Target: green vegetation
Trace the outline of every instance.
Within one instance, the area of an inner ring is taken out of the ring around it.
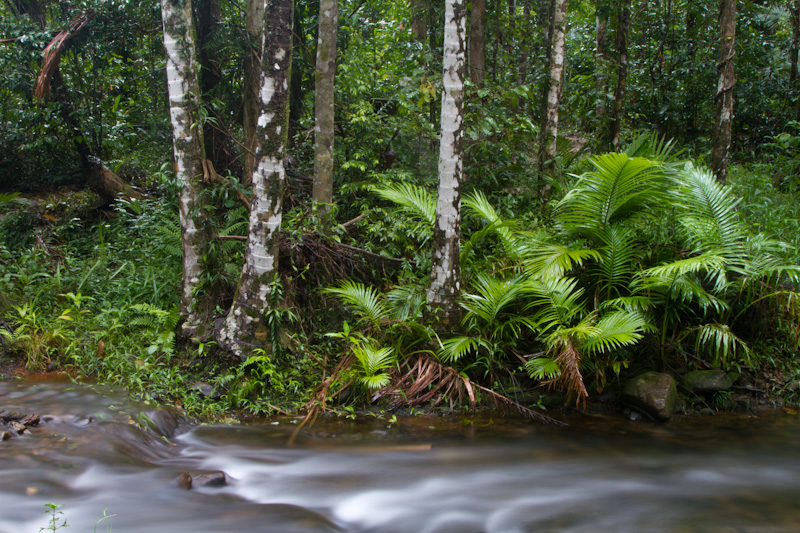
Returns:
[[[307,177],[313,174],[313,93],[316,1],[296,1],[295,10],[288,180],[283,198],[277,274],[269,283],[256,343],[244,358],[232,356],[215,335],[234,301],[245,258],[252,193],[248,176],[242,176],[243,133],[239,123],[243,61],[247,52],[241,1],[219,5],[213,32],[202,35],[201,114],[191,128],[206,132],[205,153],[214,170],[204,177],[194,218],[210,238],[202,248],[203,273],[192,294],[206,326],[187,338],[182,333],[182,232],[178,206],[181,187],[170,163],[170,130],[158,5],[154,2],[87,2],[45,10],[45,21],[36,18],[31,2],[0,6],[0,227],[0,358],[19,357],[29,372],[59,369],[124,387],[143,400],[170,403],[198,416],[256,415],[323,409],[346,413],[382,402],[382,408],[476,405],[503,396],[524,408],[538,406],[543,393],[556,389],[572,405],[583,405],[641,370],[685,371],[715,367],[737,372],[776,399],[797,403],[800,365],[796,359],[800,328],[800,126],[797,120],[798,80],[787,57],[795,29],[779,7],[748,4],[740,13],[732,166],[724,185],[709,170],[714,113],[716,13],[684,2],[662,6],[642,3],[631,24],[627,99],[622,102],[622,133],[615,150],[603,145],[597,101],[615,104],[609,64],[597,64],[593,3],[570,4],[560,132],[552,166],[537,165],[543,86],[549,81],[544,62],[545,31],[520,2],[487,7],[487,76],[478,84],[467,83],[464,112],[460,325],[445,332],[425,313],[436,227],[437,147],[443,10],[435,2],[425,12],[430,38],[414,34],[405,2],[340,2],[336,88],[335,201],[330,219],[317,217]],[[37,103],[33,91],[42,68],[41,53],[57,32],[83,12],[93,16],[64,46],[54,97]],[[110,203],[84,175],[82,146],[138,191]],[[720,393],[713,402],[729,406],[731,399]]]

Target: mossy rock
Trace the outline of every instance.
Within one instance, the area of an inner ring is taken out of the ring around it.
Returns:
[[[696,370],[688,373],[683,377],[682,385],[688,390],[695,393],[710,393],[729,390],[739,376],[734,373],[726,373],[725,371],[717,369],[711,370]]]
[[[645,372],[628,381],[623,389],[623,399],[626,403],[652,417],[659,420],[667,420],[671,418],[674,412],[678,399],[677,387],[674,379],[670,375],[656,372]]]

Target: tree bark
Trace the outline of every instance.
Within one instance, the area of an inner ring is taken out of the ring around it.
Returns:
[[[409,0],[409,4],[411,13],[411,28],[412,34],[415,40],[421,43],[425,43],[428,37],[427,20],[429,8],[426,0]]]
[[[201,223],[195,219],[198,209],[198,194],[203,174],[203,149],[202,130],[195,127],[197,123],[200,91],[198,77],[191,0],[161,0],[164,40],[167,62],[166,69],[177,179],[181,186],[179,201],[179,211],[182,230],[183,278],[181,298],[181,311],[185,318],[183,330],[186,335],[193,335],[201,322],[197,309],[194,293],[202,274],[202,248],[209,238]]]
[[[795,0],[790,7],[790,15],[792,30],[792,38],[789,50],[790,74],[790,89],[793,93],[796,104],[796,120],[800,121],[800,85],[800,69],[799,65],[800,59],[800,0]]]
[[[465,63],[466,11],[465,0],[446,0],[443,52],[443,82],[444,88],[441,107],[441,130],[439,164],[439,183],[433,241],[433,263],[430,283],[427,293],[427,300],[429,305],[428,318],[438,320],[437,327],[443,330],[452,330],[458,326],[461,310],[457,300],[460,293],[460,195],[462,179],[463,96],[465,73]]]
[[[563,85],[563,79],[565,56],[566,0],[554,0],[552,13],[553,17],[550,33],[552,46],[550,52],[549,84],[544,106],[540,131],[538,161],[539,171],[552,174],[555,168],[554,161],[558,131],[559,109]],[[551,186],[546,185],[542,189],[542,194],[546,196]]]
[[[615,40],[616,84],[609,122],[609,131],[608,140],[611,148],[618,150],[620,146],[620,137],[623,119],[623,111],[627,86],[628,62],[628,43],[631,19],[630,6],[632,0],[620,0],[617,13]]]
[[[595,39],[596,43],[595,60],[595,90],[597,94],[595,104],[595,113],[596,127],[599,132],[602,128],[605,119],[607,104],[608,81],[607,48],[608,22],[608,5],[606,0],[596,0],[595,5],[596,34]]]
[[[486,53],[485,30],[485,22],[486,0],[472,0],[472,4],[470,16],[469,37],[469,73],[471,82],[478,87],[482,86],[485,76],[486,64],[485,51]]]
[[[217,335],[219,345],[244,360],[259,346],[271,350],[268,326],[264,317],[271,304],[270,297],[277,282],[279,237],[282,213],[282,199],[285,183],[285,158],[289,126],[289,82],[291,75],[293,0],[272,0],[265,8],[265,37],[261,64],[260,111],[257,123],[255,169],[253,175],[253,189],[248,238],[243,269],[232,306]]]
[[[243,111],[242,120],[244,149],[242,183],[247,186],[251,185],[255,161],[256,137],[256,129],[259,112],[259,93],[261,73],[261,59],[264,36],[264,18],[265,0],[247,0],[245,7],[245,18],[246,32],[249,43],[243,64],[244,77],[242,90],[243,96]]]
[[[334,87],[336,67],[336,45],[339,9],[337,0],[320,0],[319,24],[316,63],[315,84],[315,154],[314,177],[312,192],[312,199],[317,205],[317,212],[323,220],[329,215],[333,201],[333,186],[334,164],[333,156],[334,142]]]
[[[720,40],[719,59],[717,65],[718,83],[715,97],[716,113],[713,134],[712,159],[712,170],[720,183],[725,183],[727,178],[729,153],[731,148],[733,113],[733,89],[736,81],[734,60],[735,52],[736,6],[736,0],[720,0],[719,9]]]

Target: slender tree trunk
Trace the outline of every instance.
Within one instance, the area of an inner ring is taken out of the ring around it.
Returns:
[[[259,95],[261,71],[261,59],[264,36],[264,20],[265,0],[246,0],[245,15],[246,32],[249,42],[243,65],[244,76],[243,87],[243,115],[242,120],[244,148],[242,183],[246,185],[251,185],[255,162],[256,138],[256,129],[259,112]]]
[[[597,94],[595,104],[595,118],[596,130],[600,139],[602,137],[601,133],[605,126],[605,119],[607,111],[608,75],[607,43],[608,27],[608,5],[607,0],[596,0],[595,5],[596,33],[595,72],[595,90]]]
[[[550,70],[549,83],[540,130],[538,165],[540,172],[553,173],[555,166],[554,161],[558,131],[559,109],[563,84],[563,79],[565,56],[566,4],[566,0],[555,0],[553,4],[553,12],[552,27],[550,32],[552,46],[550,52]],[[546,185],[542,189],[543,196],[549,192],[550,186]]]
[[[481,87],[485,76],[486,64],[485,20],[486,4],[486,0],[472,0],[472,6],[470,15],[469,38],[469,71],[470,79],[475,86]]]
[[[203,149],[202,130],[194,127],[199,117],[198,110],[200,92],[198,78],[191,0],[161,0],[164,39],[167,61],[166,67],[177,179],[181,186],[179,201],[179,210],[182,233],[183,265],[183,278],[181,298],[181,312],[186,317],[183,327],[185,335],[192,335],[201,323],[194,294],[202,273],[202,248],[208,239],[202,224],[195,219],[198,205],[198,197],[203,175]]]
[[[282,211],[282,199],[285,182],[285,155],[288,138],[289,106],[289,82],[291,75],[293,0],[271,0],[265,11],[265,37],[261,65],[260,112],[257,124],[255,169],[253,175],[253,192],[249,224],[249,232],[243,269],[232,306],[217,335],[218,345],[245,360],[257,347],[264,346],[270,349],[265,313],[269,308],[272,291],[277,281],[280,231]]]
[[[790,7],[790,14],[792,30],[792,38],[789,51],[790,73],[790,90],[793,92],[796,104],[796,120],[800,121],[800,83],[800,68],[798,64],[800,61],[800,0],[795,0]]]
[[[197,19],[196,28],[197,34],[199,69],[199,81],[202,100],[208,102],[213,98],[213,93],[223,78],[219,60],[212,46],[215,31],[220,19],[220,7],[219,0],[195,0]],[[212,162],[214,169],[228,168],[233,158],[227,145],[227,139],[224,135],[210,120],[203,124],[203,136],[205,157]]]
[[[736,0],[720,0],[719,9],[720,41],[719,60],[717,65],[718,81],[715,99],[716,107],[716,114],[713,135],[712,158],[712,169],[719,183],[725,183],[727,178],[729,153],[731,148],[733,113],[733,89],[736,82],[734,60],[735,52]]]
[[[334,163],[333,159],[334,137],[334,86],[336,66],[336,43],[339,11],[338,0],[320,0],[319,23],[316,64],[315,86],[315,160],[312,198],[317,204],[318,214],[325,219],[330,211],[333,200],[333,185]]]
[[[630,0],[620,0],[617,16],[617,25],[615,38],[616,64],[616,85],[609,123],[609,138],[610,146],[614,149],[619,149],[623,117],[623,112],[627,86],[628,62],[628,42],[631,16],[630,9]]]
[[[428,34],[427,25],[427,20],[429,8],[427,4],[426,0],[409,0],[409,4],[411,12],[411,26],[412,34],[415,40],[423,44],[427,39]]]
[[[698,26],[697,22],[698,14],[696,7],[691,3],[687,3],[686,8],[686,46],[687,76],[690,81],[694,79],[698,39]],[[697,97],[695,91],[694,84],[688,83],[686,86],[685,102],[686,130],[687,138],[692,138],[696,136],[698,130],[697,111]]]
[[[466,33],[466,11],[465,0],[446,0],[443,54],[443,81],[444,87],[441,110],[441,131],[439,165],[439,183],[433,241],[433,261],[430,285],[427,294],[430,317],[438,320],[437,328],[448,331],[457,327],[461,314],[457,299],[460,293],[460,194],[462,178],[463,90],[465,77]]]

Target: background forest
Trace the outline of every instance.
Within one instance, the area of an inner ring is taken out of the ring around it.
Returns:
[[[277,0],[268,4],[251,0],[110,1],[3,0],[0,14],[0,353],[22,355],[30,371],[59,367],[127,386],[133,393],[209,415],[228,409],[260,414],[306,406],[351,412],[369,402],[416,408],[499,400],[532,414],[556,390],[577,405],[617,387],[626,377],[650,368],[681,374],[692,368],[735,370],[751,388],[795,402],[797,386],[800,145],[800,1],[503,0],[497,1]],[[247,277],[252,247],[266,249],[277,269],[267,277]],[[433,287],[448,236],[457,265],[446,289]],[[445,231],[436,199],[453,190],[459,225]],[[197,272],[187,275],[187,235],[197,234]],[[170,71],[180,74],[190,96],[175,99]],[[178,142],[198,139],[194,168],[180,163],[194,151]],[[188,7],[193,16],[171,26],[166,21]],[[449,186],[441,161],[456,163]],[[278,225],[256,214],[268,204]],[[445,125],[452,116],[456,132],[452,140]],[[437,295],[454,303],[445,313]],[[726,406],[729,394],[713,398]]]

